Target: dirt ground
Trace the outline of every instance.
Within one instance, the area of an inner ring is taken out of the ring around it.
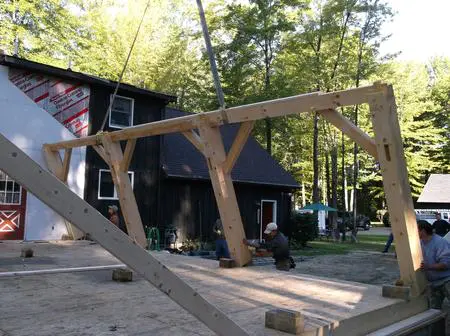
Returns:
[[[352,281],[376,285],[390,284],[399,278],[399,271],[397,261],[393,253],[389,254],[362,251],[360,252],[354,252],[344,255],[329,255],[310,257],[296,257],[296,267],[295,271],[301,273],[329,277],[348,281]]]

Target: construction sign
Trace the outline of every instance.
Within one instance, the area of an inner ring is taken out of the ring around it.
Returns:
[[[80,83],[73,82],[31,72],[26,70],[10,68],[9,75],[10,80],[40,107],[46,111],[78,137],[88,136],[89,106],[90,89],[88,85],[84,85]]]

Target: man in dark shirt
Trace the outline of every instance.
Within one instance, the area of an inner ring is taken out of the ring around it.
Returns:
[[[213,230],[216,236],[216,257],[218,261],[222,258],[230,258],[230,255],[229,250],[225,236],[221,219],[217,219],[213,227]]]
[[[260,247],[264,246],[265,247],[272,251],[275,262],[276,268],[279,270],[288,271],[292,268],[295,268],[295,261],[291,258],[290,253],[288,240],[278,229],[277,224],[273,223],[269,223],[266,227],[264,233],[267,237],[267,241],[265,244],[251,243],[244,239],[244,244],[249,246]]]
[[[436,220],[433,224],[433,229],[436,234],[442,237],[444,237],[450,230],[450,224],[446,221],[441,218],[441,214],[440,213],[436,213]]]

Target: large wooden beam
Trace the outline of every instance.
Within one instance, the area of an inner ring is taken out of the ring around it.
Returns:
[[[88,234],[104,248],[143,277],[166,295],[200,320],[218,335],[231,335],[244,336],[248,334],[221,311],[207,301],[197,292],[178,277],[146,251],[137,245],[118,228],[111,224],[103,215],[74,193],[65,185],[54,176],[41,167],[7,139],[0,133],[0,169],[17,181],[44,203],[67,220]]]
[[[426,285],[426,281],[423,272],[419,270],[420,264],[423,259],[409,181],[403,146],[393,90],[391,86],[380,84],[381,93],[371,96],[369,102],[380,166],[383,179],[383,184],[389,212],[391,225],[394,238],[401,277],[406,286],[411,286],[412,296],[417,296],[423,293]]]
[[[144,137],[179,132],[185,132],[195,128],[201,118],[206,120],[210,126],[217,126],[227,123],[240,123],[246,121],[292,115],[303,112],[333,109],[342,106],[353,105],[367,103],[367,99],[368,95],[378,91],[377,85],[371,85],[363,87],[328,93],[317,92],[246,105],[225,109],[196,114],[139,125],[110,133],[112,142]],[[96,134],[78,139],[60,142],[49,145],[52,150],[56,150],[83,146],[96,145],[98,140]]]
[[[225,235],[232,258],[235,260],[237,266],[243,266],[248,264],[252,258],[248,247],[243,244],[243,240],[245,237],[245,233],[230,173],[226,173],[223,166],[226,156],[219,128],[209,126],[206,121],[199,122],[199,133],[204,145],[204,153],[207,163],[213,188],[222,222]]]
[[[64,183],[67,184],[67,180],[70,167],[70,164],[72,149],[65,150],[64,161],[62,160],[59,151],[53,151],[45,145],[43,148],[44,157],[48,167],[49,171],[53,173],[56,177]],[[70,237],[75,240],[80,239],[84,236],[83,232],[66,220],[65,221],[66,228]]]
[[[199,150],[202,154],[204,151],[204,145],[201,139],[196,131],[192,130],[184,132],[181,133]]]
[[[64,159],[62,165],[61,180],[65,182],[67,182],[70,166],[70,165],[72,150],[71,148],[65,150]]]
[[[225,173],[230,173],[236,162],[253,128],[255,121],[249,121],[241,124],[241,125],[238,131],[231,147],[228,153],[225,161],[223,165]]]
[[[124,159],[122,150],[119,142],[112,142],[108,134],[102,135],[102,141],[104,149],[110,163],[110,169],[114,184],[116,188],[123,216],[127,227],[128,235],[137,242],[140,246],[145,248],[147,244],[145,233],[139,212],[137,204],[128,174],[128,172],[121,169]]]
[[[365,150],[377,160],[378,155],[375,142],[371,137],[354,124],[348,119],[340,113],[334,109],[329,109],[327,110],[318,111],[319,114],[349,137]]]
[[[110,165],[109,158],[105,152],[105,149],[100,145],[93,145],[92,147],[97,153],[104,161],[106,163],[109,165]]]
[[[130,139],[129,141],[128,139],[126,146],[125,151],[123,155],[123,160],[122,160],[120,169],[125,172],[127,172],[132,159],[133,154],[136,144],[137,139]]]

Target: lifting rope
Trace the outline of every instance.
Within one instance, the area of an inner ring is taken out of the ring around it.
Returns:
[[[224,112],[225,107],[224,96],[219,77],[215,59],[207,26],[204,12],[201,0],[197,0],[197,5],[199,12],[200,19],[205,43],[209,58],[212,75],[213,77],[220,109]],[[126,60],[123,68],[116,85],[115,90],[111,99],[106,113],[101,126],[98,132],[99,133],[103,132],[108,118],[111,112],[114,101],[128,64],[133,49],[142,25],[144,19],[147,11],[150,4],[150,0],[148,0],[147,4],[144,11]],[[225,112],[221,114],[226,124],[228,122]]]
[[[99,131],[100,132],[104,131],[105,126],[108,118],[111,112],[114,101],[124,74],[126,70],[130,57],[139,33],[145,16],[150,4],[150,0],[148,0],[147,4],[144,11],[133,41],[123,68],[120,75],[116,85],[115,90],[111,99],[106,113]]]

